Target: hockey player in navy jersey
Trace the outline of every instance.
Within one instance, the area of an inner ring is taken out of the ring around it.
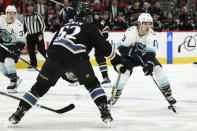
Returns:
[[[21,120],[25,113],[35,105],[39,98],[46,94],[50,87],[54,86],[58,80],[63,74],[69,70],[75,74],[79,80],[80,84],[83,84],[90,94],[94,102],[100,111],[102,120],[105,122],[111,122],[113,119],[110,112],[108,108],[107,99],[106,95],[97,78],[94,73],[93,69],[89,61],[89,57],[86,51],[87,48],[91,49],[93,47],[101,52],[105,56],[111,60],[111,62],[118,72],[119,70],[125,67],[120,63],[121,59],[120,56],[118,56],[113,48],[110,44],[106,42],[99,30],[95,25],[84,22],[85,18],[90,11],[88,7],[89,3],[84,2],[81,6],[77,8],[77,15],[75,21],[65,24],[56,34],[51,42],[47,52],[48,57],[41,70],[37,78],[36,82],[31,89],[27,92],[25,94],[20,102],[16,112],[11,115],[9,119],[10,123],[17,124]]]
[[[102,87],[109,88],[107,87],[112,87],[111,84],[111,80],[109,78],[108,73],[108,69],[106,61],[106,58],[97,50],[93,51],[95,52],[95,57],[97,64],[98,62],[99,68],[100,69],[103,79],[103,81],[101,83]],[[87,24],[88,23],[92,23],[92,24],[96,25],[96,26],[101,32],[103,36],[103,38],[107,40],[108,38],[110,29],[109,28],[105,23],[103,20],[104,19],[100,16],[99,16],[98,12],[93,12],[91,15],[90,13],[86,19]],[[77,77],[71,72],[67,72],[61,77],[65,80],[68,81],[70,86],[75,86],[79,85],[79,83]],[[87,53],[88,53],[93,49],[89,48],[91,49],[87,49]],[[91,4],[90,7],[91,9]]]
[[[121,77],[118,85],[117,90],[115,97],[111,97],[108,101],[109,104],[114,105],[117,101],[122,93],[122,91],[129,78],[132,73],[134,67],[141,66],[143,67],[144,74],[147,76],[148,75],[153,75],[153,76],[157,82],[163,93],[167,99],[171,104],[175,104],[176,100],[172,97],[172,93],[169,81],[168,82],[167,76],[164,72],[161,65],[157,59],[156,56],[156,50],[154,46],[154,42],[156,41],[156,35],[152,29],[151,28],[153,23],[153,19],[149,13],[141,13],[143,14],[139,15],[138,22],[138,26],[133,26],[127,29],[122,38],[118,44],[118,49],[124,59],[125,64],[124,64],[127,69],[125,73],[121,75]],[[114,88],[113,88],[112,93],[113,95],[114,89]],[[142,57],[142,61],[140,60]],[[143,61],[144,65],[142,63]]]
[[[21,53],[21,52],[25,45],[25,41],[23,25],[16,17],[17,10],[16,10],[15,6],[9,5],[8,5],[6,9],[6,15],[4,15],[0,16],[0,43],[11,51],[18,55],[18,56],[15,55],[10,53],[0,46],[0,72],[4,75],[10,79],[10,83],[7,89],[9,93],[15,93],[17,92],[17,88],[21,81],[21,80],[17,74],[16,72],[15,65],[18,61],[18,57]]]

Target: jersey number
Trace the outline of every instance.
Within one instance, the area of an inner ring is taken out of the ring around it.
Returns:
[[[67,39],[76,39],[75,35],[77,35],[81,30],[82,29],[78,26],[64,26],[64,28],[63,26],[59,32],[58,36],[57,36],[56,40],[59,40],[63,38],[63,37]]]

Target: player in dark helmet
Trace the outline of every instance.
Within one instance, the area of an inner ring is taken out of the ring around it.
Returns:
[[[75,19],[78,20],[83,20],[87,22],[87,23],[91,23],[95,25],[100,30],[102,34],[104,39],[106,39],[108,38],[109,30],[110,30],[108,26],[105,23],[102,18],[102,17],[99,16],[99,12],[92,12],[91,10],[91,6],[89,2],[85,2],[84,4],[76,9],[76,13],[77,15]],[[111,82],[108,75],[108,70],[106,62],[106,58],[104,57],[102,53],[101,53],[97,50],[95,50],[95,54],[96,62],[98,63],[99,67],[100,70],[103,78],[103,82],[101,83],[103,87],[111,87]],[[75,75],[71,72],[67,72],[66,74],[62,76],[63,79],[73,84],[68,84],[71,86],[75,86],[79,85],[78,82],[78,80]],[[89,53],[91,51],[92,47],[88,47],[88,48],[87,52]]]
[[[95,47],[95,50],[99,50],[102,54],[111,60],[111,62],[117,71],[121,71],[124,66],[120,63],[121,59],[119,55],[117,55],[113,47],[108,43],[106,41],[103,37],[98,28],[94,24],[84,22],[83,18],[88,14],[85,14],[90,10],[86,8],[86,2],[80,7],[78,8],[78,12],[76,18],[73,22],[66,23],[55,35],[51,42],[49,47],[47,51],[48,57],[41,70],[37,78],[36,82],[28,92],[27,91],[21,100],[18,107],[15,113],[10,116],[9,121],[14,124],[19,123],[25,113],[35,105],[40,97],[44,96],[52,86],[54,86],[58,80],[64,73],[68,72],[68,70],[74,73],[78,79],[80,84],[85,86],[85,87],[89,92],[94,102],[100,111],[102,120],[107,123],[112,121],[113,119],[109,110],[107,102],[107,97],[97,78],[94,73],[93,69],[91,65],[87,51]]]

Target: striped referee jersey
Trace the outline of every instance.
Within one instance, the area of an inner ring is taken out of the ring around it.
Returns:
[[[24,21],[24,31],[25,33],[28,32],[28,34],[35,34],[41,32],[43,32],[45,29],[45,24],[43,18],[36,12],[35,12],[31,15],[27,14],[26,16],[25,14]]]

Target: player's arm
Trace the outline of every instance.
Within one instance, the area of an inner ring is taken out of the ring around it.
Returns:
[[[126,56],[128,56],[132,45],[133,45],[134,42],[135,44],[136,36],[135,31],[132,27],[128,29],[127,29],[123,36],[118,43],[118,49],[121,55]]]
[[[156,41],[156,34],[153,32],[152,32],[147,36],[146,43],[146,47],[144,56],[142,56],[143,62],[144,60],[144,65],[143,70],[145,75],[152,75],[153,69],[155,65],[156,54],[156,50],[154,46],[154,42]]]

